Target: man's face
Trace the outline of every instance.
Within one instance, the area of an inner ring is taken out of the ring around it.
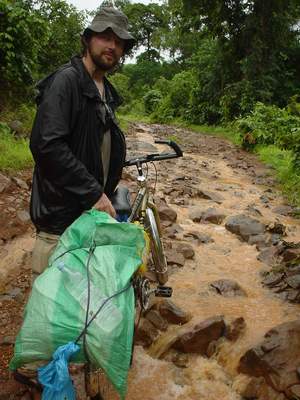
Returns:
[[[107,30],[101,33],[97,33],[92,36],[88,44],[88,51],[94,64],[100,69],[104,71],[108,71],[112,69],[118,63],[124,52],[125,42],[124,40],[119,38],[111,29],[107,29]]]

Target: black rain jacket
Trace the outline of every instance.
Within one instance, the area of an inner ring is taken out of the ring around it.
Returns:
[[[76,56],[72,58],[70,62],[43,80],[38,84],[39,94],[36,99],[38,107],[32,131],[30,142],[30,148],[35,161],[30,208],[31,219],[38,230],[60,235],[83,211],[92,208],[104,191],[109,197],[113,193],[121,177],[126,152],[125,137],[117,125],[113,111],[122,102],[113,87],[105,78],[106,101],[109,112],[104,119],[103,109],[104,105],[94,82],[85,68],[81,58]],[[109,127],[111,131],[111,153],[108,177],[105,187],[103,187],[103,172],[101,156],[101,145],[104,133]]]

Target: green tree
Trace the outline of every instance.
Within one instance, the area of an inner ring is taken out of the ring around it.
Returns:
[[[7,100],[7,95],[12,96],[17,90],[20,97],[25,93],[27,88],[32,82],[38,66],[38,60],[41,49],[48,39],[49,31],[46,22],[40,15],[37,9],[32,6],[31,2],[19,0],[15,1],[0,0],[0,73],[1,95],[2,101]]]
[[[166,20],[165,7],[158,4],[152,3],[147,5],[140,3],[130,4],[132,3],[127,3],[122,8],[124,12],[129,18],[130,31],[137,40],[137,44],[136,48],[142,46],[146,47],[146,56],[150,62],[153,57],[153,50],[161,48],[161,39],[160,32],[162,28],[166,26],[167,22]]]
[[[294,0],[253,0],[249,1],[231,0],[218,0],[214,1],[204,0],[183,0],[183,12],[190,17],[189,24],[194,29],[204,29],[218,44],[218,55],[216,59],[223,69],[219,70],[218,86],[213,90],[220,95],[215,100],[215,106],[220,108],[220,114],[227,119],[231,119],[240,114],[249,112],[257,100],[280,105],[285,104],[290,96],[299,91],[299,81],[296,80],[291,57],[291,47],[300,56],[299,40],[295,26],[300,16],[298,3]]]
[[[80,36],[85,26],[87,14],[85,12],[79,11],[72,5],[63,0],[43,0],[39,2],[39,12],[42,18],[47,22],[49,33],[47,42],[40,50],[38,61],[40,74],[43,75],[52,71],[59,66],[68,61],[70,57],[80,52],[81,47],[80,42]]]

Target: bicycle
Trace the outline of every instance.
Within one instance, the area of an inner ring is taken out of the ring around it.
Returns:
[[[91,370],[92,366],[89,360],[86,344],[86,340],[85,336],[90,325],[98,315],[108,301],[126,291],[132,286],[134,291],[136,311],[139,306],[140,308],[139,320],[142,312],[148,308],[150,296],[168,297],[172,297],[172,288],[163,285],[168,281],[168,275],[167,264],[161,239],[161,231],[159,215],[153,197],[155,193],[157,178],[157,171],[155,167],[156,175],[154,189],[153,191],[148,184],[148,165],[146,174],[142,166],[158,161],[181,157],[183,154],[180,148],[175,142],[162,140],[158,140],[154,142],[160,144],[166,144],[175,151],[172,153],[155,153],[144,156],[131,159],[126,161],[124,167],[136,166],[138,172],[137,181],[139,189],[132,206],[130,203],[129,194],[129,190],[123,187],[119,187],[112,199],[113,205],[120,219],[128,222],[139,223],[148,234],[151,252],[152,268],[155,274],[158,283],[156,287],[151,288],[151,283],[148,277],[144,273],[136,274],[128,284],[128,285],[105,299],[94,313],[90,314],[90,300],[91,296],[90,273],[90,263],[91,257],[97,247],[93,240],[89,249],[86,265],[87,281],[87,303],[86,310],[85,325],[79,336],[74,340],[74,345],[82,340],[86,358],[85,362],[79,365],[70,366],[70,370],[75,374],[84,370],[84,375],[79,375],[85,379],[85,391],[91,400],[103,400],[104,390],[111,385],[101,368],[97,370]],[[41,394],[43,388],[38,379],[38,375],[36,370],[31,371],[29,377],[24,371],[16,370],[14,376],[16,380],[26,385],[33,390],[32,394],[37,397]],[[68,253],[82,248],[71,249],[59,255],[53,262]],[[93,377],[95,379],[94,386],[92,381]]]
[[[162,233],[161,230],[159,214],[155,204],[154,196],[156,187],[157,177],[157,171],[155,167],[156,175],[154,189],[152,192],[148,184],[148,167],[145,175],[142,165],[164,160],[182,157],[183,153],[180,147],[174,141],[160,140],[156,140],[155,144],[163,144],[167,145],[175,151],[172,153],[154,153],[139,157],[127,160],[124,165],[124,167],[136,166],[138,172],[137,181],[139,189],[132,205],[130,201],[129,191],[127,187],[119,186],[111,200],[117,214],[119,221],[136,222],[140,224],[147,233],[150,240],[151,259],[152,269],[154,271],[158,285],[152,289],[150,279],[145,275],[136,275],[133,279],[133,285],[135,293],[136,303],[136,307],[140,307],[140,314],[148,308],[151,295],[168,298],[172,296],[172,287],[164,286],[168,279],[168,272],[167,263],[161,238]],[[94,396],[90,396],[91,400],[105,400],[105,386],[108,391],[109,383],[105,377],[104,373],[100,369],[97,384],[101,391]],[[139,316],[137,327],[140,319]]]

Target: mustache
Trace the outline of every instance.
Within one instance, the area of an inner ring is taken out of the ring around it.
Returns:
[[[116,58],[116,55],[115,51],[111,50],[107,50],[107,51],[102,52],[102,55],[107,55],[111,57]]]

